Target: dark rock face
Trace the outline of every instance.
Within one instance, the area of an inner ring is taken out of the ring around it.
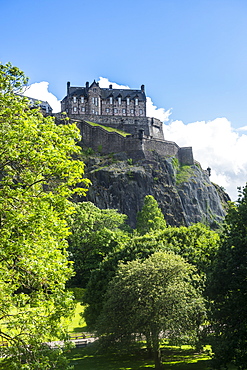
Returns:
[[[86,162],[86,175],[92,182],[86,200],[91,201],[99,208],[114,208],[127,215],[130,226],[135,228],[136,216],[137,212],[141,210],[145,195],[152,195],[157,201],[164,215],[168,225],[174,226],[189,225],[197,222],[201,222],[213,227],[222,221],[225,215],[224,207],[226,202],[231,199],[225,194],[219,195],[220,188],[211,183],[207,171],[202,170],[199,164],[191,166],[184,166],[181,168],[174,158],[166,158],[154,153],[152,161],[143,160],[135,163],[130,159],[125,158],[125,153],[121,156],[120,160],[113,157],[92,157]]]

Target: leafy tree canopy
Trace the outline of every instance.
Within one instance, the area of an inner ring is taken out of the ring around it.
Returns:
[[[68,239],[69,243],[69,251],[74,264],[74,267],[76,274],[71,283],[76,286],[85,287],[89,279],[91,271],[97,268],[102,260],[111,252],[117,252],[128,237],[128,234],[123,231],[126,227],[125,222],[127,216],[119,213],[113,209],[100,209],[90,202],[83,202],[76,205],[76,212],[70,217],[70,226],[71,234]]]
[[[98,268],[92,271],[87,287],[84,298],[86,304],[88,305],[85,311],[85,317],[88,325],[93,328],[96,320],[101,311],[105,293],[110,280],[114,277],[119,261],[126,262],[138,259],[143,261],[155,252],[161,251],[174,253],[183,257],[188,262],[195,266],[200,276],[199,285],[203,287],[207,276],[211,270],[212,263],[215,258],[219,244],[219,235],[215,232],[210,230],[205,226],[201,224],[196,224],[189,227],[168,227],[160,231],[143,235],[134,234],[131,238],[126,238],[124,245],[120,250],[113,253],[109,253],[100,264]]]
[[[73,299],[65,290],[65,284],[72,274],[72,269],[68,259],[66,238],[69,234],[66,219],[73,211],[74,207],[70,199],[75,192],[84,195],[89,181],[83,178],[84,164],[74,158],[80,150],[75,141],[80,139],[79,132],[75,125],[65,124],[57,126],[51,117],[44,118],[37,109],[30,109],[27,99],[15,94],[27,81],[23,73],[9,63],[5,65],[0,64],[0,246],[0,337],[8,343],[9,347],[4,350],[4,367],[10,369],[60,369],[51,350],[42,361],[42,351],[37,351],[43,342],[62,335],[61,317],[69,314]],[[80,187],[74,187],[80,182]],[[47,357],[51,356],[51,361]]]
[[[246,304],[247,290],[247,186],[240,193],[239,201],[235,204],[232,203],[230,208],[226,217],[226,221],[220,247],[218,253],[214,266],[214,270],[208,285],[209,296],[211,300],[212,315],[211,319],[214,333],[213,348],[215,355],[215,364],[218,366],[227,366],[228,363],[232,362],[240,369],[246,369],[247,359],[247,348],[246,344],[247,330],[247,308]]]
[[[155,369],[161,369],[161,362],[159,344],[161,337],[176,338],[181,339],[182,335],[186,335],[191,339],[196,339],[197,331],[203,317],[204,307],[203,300],[198,291],[193,287],[191,275],[195,273],[194,268],[183,260],[183,258],[170,253],[157,252],[143,261],[136,260],[125,264],[120,264],[117,273],[108,286],[103,309],[97,321],[98,333],[108,339],[114,342],[133,338],[134,333],[146,336],[148,348],[153,351],[155,362]]]
[[[166,228],[166,220],[165,222],[164,216],[162,212],[158,206],[158,204],[154,197],[150,195],[148,195],[144,198],[144,202],[142,210],[137,214],[137,221],[136,228],[137,232],[143,235],[152,231],[158,231],[162,229]]]

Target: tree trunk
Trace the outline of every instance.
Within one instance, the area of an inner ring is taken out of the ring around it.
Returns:
[[[153,357],[153,353],[152,344],[151,335],[149,331],[144,334],[146,338],[146,343],[147,347],[148,357],[151,358]]]
[[[154,355],[155,369],[157,370],[161,370],[162,368],[162,363],[160,347],[159,342],[159,334],[158,332],[156,333],[152,333],[152,337],[153,351]]]

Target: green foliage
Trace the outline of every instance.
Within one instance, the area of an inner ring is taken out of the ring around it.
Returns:
[[[189,227],[168,227],[157,232],[151,232],[144,235],[134,234],[130,237],[126,237],[123,247],[117,252],[111,253],[104,259],[96,270],[92,271],[85,293],[84,299],[84,303],[88,305],[85,311],[85,317],[88,325],[94,328],[95,322],[101,310],[106,290],[111,279],[114,277],[119,261],[123,261],[125,263],[138,259],[143,261],[157,251],[172,252],[183,257],[188,262],[195,266],[201,278],[198,284],[203,288],[207,275],[211,272],[212,264],[216,256],[219,244],[219,237],[217,233],[208,229],[207,227],[201,224],[196,224]]]
[[[185,165],[181,165],[179,168],[179,169],[176,174],[176,184],[178,185],[184,182],[187,182],[193,174],[194,173],[192,168],[190,167],[192,166]]]
[[[85,287],[89,279],[92,270],[96,269],[105,256],[107,256],[110,252],[117,251],[124,240],[124,232],[120,229],[125,227],[125,221],[127,216],[119,213],[113,209],[106,209],[102,210],[98,208],[91,202],[83,202],[76,205],[76,212],[71,216],[70,225],[71,234],[68,239],[69,243],[69,251],[74,264],[74,268],[76,273],[75,277],[71,279],[71,284],[76,286]]]
[[[234,363],[239,369],[245,369],[247,361],[247,349],[246,345],[247,329],[247,308],[246,304],[247,288],[247,187],[245,187],[240,195],[238,202],[230,205],[229,211],[226,217],[226,221],[218,254],[214,267],[213,273],[208,286],[209,296],[212,303],[211,307],[212,311],[212,324],[215,335],[213,342],[213,350],[215,354],[215,363],[219,366],[225,366],[230,362]]]
[[[177,170],[179,170],[180,165],[179,162],[178,158],[174,157],[173,156],[172,161],[173,167]]]
[[[22,345],[19,347],[11,347],[9,351],[12,357],[4,358],[0,364],[0,370],[20,370],[18,369],[27,370],[31,369],[34,370],[49,370],[53,369],[60,370],[72,370],[74,369],[66,355],[71,349],[71,344],[67,343],[62,349],[51,349],[48,345],[33,341],[32,343],[31,340],[29,346]]]
[[[172,164],[174,168],[176,176],[176,185],[178,185],[184,182],[187,182],[194,172],[191,166],[185,165],[181,165],[178,159],[179,158],[173,157],[172,160]]]
[[[196,340],[197,331],[203,317],[204,309],[203,300],[198,291],[193,287],[191,275],[196,273],[194,269],[179,256],[162,252],[157,252],[142,262],[137,260],[124,264],[120,264],[117,273],[110,283],[108,287],[103,308],[96,325],[99,334],[112,341],[131,340],[137,334],[145,336],[148,348],[153,351],[155,363],[155,368],[159,370],[161,365],[160,352],[160,337],[165,336],[172,339],[177,338],[181,340],[181,336],[186,336],[187,340]]]
[[[220,239],[219,234],[211,230],[203,224],[198,223],[188,227],[169,227],[159,234],[158,240],[162,241],[165,246],[167,250],[173,251],[173,252],[182,256],[188,262],[194,265],[197,269],[200,274],[205,276],[209,274],[212,268],[212,263],[213,263],[218,251]]]
[[[0,240],[1,244],[0,255],[0,336],[8,342],[9,346],[3,350],[9,369],[15,368],[28,370],[35,369],[47,369],[46,365],[42,366],[43,352],[39,350],[42,343],[52,338],[65,336],[60,324],[62,316],[67,317],[73,304],[72,294],[65,291],[65,284],[72,274],[72,269],[68,259],[66,238],[69,234],[66,219],[73,212],[74,206],[69,199],[74,193],[85,194],[88,181],[83,179],[84,163],[73,159],[80,149],[75,142],[80,139],[78,128],[74,125],[65,124],[57,126],[51,117],[45,118],[35,109],[29,109],[28,100],[13,93],[27,82],[23,73],[18,68],[8,65],[0,65],[0,214]],[[60,369],[59,365],[54,365],[53,369]],[[82,187],[75,188],[79,182]],[[34,353],[37,360],[33,360]]]
[[[150,195],[147,195],[144,200],[144,204],[142,209],[137,215],[137,220],[136,229],[138,233],[142,234],[142,235],[152,231],[158,231],[162,229],[166,228],[166,222],[162,213],[162,212],[158,206],[158,204],[154,197]]]

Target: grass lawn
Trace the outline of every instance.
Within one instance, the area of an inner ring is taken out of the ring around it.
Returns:
[[[154,369],[154,364],[152,360],[148,358],[146,351],[143,349],[134,349],[132,354],[125,352],[124,353],[116,352],[103,353],[98,351],[97,342],[85,348],[78,348],[72,349],[68,355],[71,360],[71,364],[75,366],[75,370],[137,370]],[[196,354],[191,347],[185,346],[180,347],[168,346],[164,346],[162,351],[163,353],[162,357],[163,357],[164,370],[209,370],[210,358],[206,353]],[[74,315],[68,327],[70,333],[75,333],[87,331],[86,323],[80,315],[84,309],[80,302],[77,302],[75,309]]]
[[[74,314],[71,321],[69,322],[68,329],[69,333],[74,333],[83,332],[87,330],[86,324],[85,321],[81,315],[81,314],[84,310],[84,306],[78,301],[75,308]]]
[[[132,354],[124,352],[124,353],[117,352],[101,353],[97,351],[97,345],[96,343],[84,348],[73,349],[69,355],[71,362],[75,367],[75,370],[137,370],[154,369],[154,364],[152,360],[148,358],[145,350],[141,349],[135,349]],[[163,349],[163,358],[164,370],[209,370],[210,362],[210,358],[206,353],[198,354],[188,347],[173,347],[165,346]]]

